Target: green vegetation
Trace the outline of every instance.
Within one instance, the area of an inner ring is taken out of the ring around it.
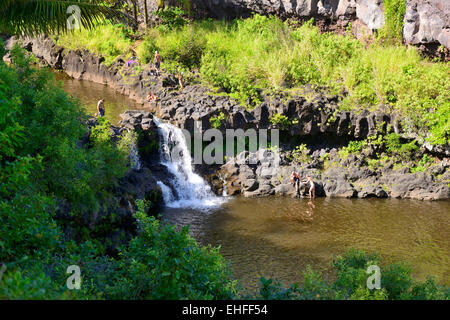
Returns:
[[[385,25],[383,29],[379,31],[378,37],[383,41],[389,41],[395,43],[401,44],[403,36],[402,37],[404,16],[406,11],[406,0],[383,0],[384,7]]]
[[[125,60],[133,55],[132,52],[132,41],[130,37],[133,33],[131,29],[119,24],[114,24],[110,22],[105,22],[107,23],[97,24],[93,29],[83,28],[67,33],[55,36],[55,41],[58,45],[75,50],[80,48],[84,48],[94,53],[101,54],[105,60],[105,64],[109,66],[120,56]]]
[[[347,155],[358,153],[367,145],[367,141],[363,140],[364,141],[350,141],[347,146],[344,147],[339,150],[339,154],[341,158],[345,158],[349,156]]]
[[[307,148],[306,144],[301,144],[298,146],[296,146],[294,150],[293,150],[289,159],[298,164],[306,164],[311,162],[310,150]]]
[[[222,112],[218,112],[220,113],[216,116],[210,118],[210,122],[213,128],[219,129],[222,126],[223,122],[225,119],[226,118],[224,113]]]
[[[110,124],[105,120],[99,118],[99,125],[93,128],[87,145],[79,142],[88,131],[83,122],[87,117],[79,102],[68,97],[48,72],[31,68],[22,51],[15,47],[12,53],[13,61],[10,67],[0,61],[0,195],[0,299],[96,299],[100,298],[121,299],[197,299],[230,298],[234,295],[235,282],[230,280],[224,259],[218,253],[218,249],[198,246],[185,229],[180,232],[146,215],[144,203],[139,202],[135,218],[139,228],[139,235],[119,250],[119,255],[116,259],[105,254],[106,239],[98,235],[98,231],[86,227],[83,219],[88,215],[95,215],[103,199],[107,202],[110,189],[128,169],[129,145],[135,142],[136,136],[130,135],[114,144],[111,139]],[[82,289],[70,291],[66,287],[67,267],[71,265],[79,265],[82,270]],[[56,217],[56,212],[71,215],[70,222]],[[107,216],[113,223],[115,214]],[[67,227],[75,232],[66,233]]]
[[[274,113],[269,120],[274,126],[279,128],[283,130],[288,129],[291,124],[291,122],[287,116],[278,113]]]
[[[380,104],[386,105],[388,110],[402,115],[404,126],[424,136],[429,132],[427,140],[434,144],[444,144],[450,133],[449,119],[450,109],[450,85],[447,80],[450,69],[448,63],[430,61],[421,57],[415,49],[386,41],[378,41],[366,46],[350,35],[341,36],[330,33],[319,33],[312,20],[299,26],[284,22],[275,17],[255,15],[251,18],[229,22],[208,20],[193,21],[188,23],[178,10],[161,25],[147,30],[140,41],[136,42],[136,53],[142,63],[151,62],[155,50],[159,51],[163,59],[163,68],[171,72],[188,71],[199,72],[203,82],[223,90],[230,96],[251,107],[260,103],[263,95],[279,91],[296,92],[296,88],[309,84],[319,86],[334,94],[342,94],[344,98],[339,107],[346,110],[377,109]],[[58,43],[72,49],[85,48],[104,55],[108,64],[122,54],[127,55],[132,45],[127,32],[117,32],[121,27],[108,24],[98,26],[91,32],[84,31],[71,33],[59,37]],[[402,1],[392,0],[389,4],[388,15],[386,27],[389,34],[397,35],[400,21]],[[105,38],[105,33],[112,36]],[[111,39],[104,43],[104,38]]]
[[[409,141],[401,138],[398,134],[393,133],[385,135],[378,134],[363,140],[350,141],[347,146],[342,147],[339,151],[340,158],[344,159],[351,155],[358,155],[364,154],[368,167],[374,170],[389,163],[396,167],[408,167],[411,173],[426,171],[434,162],[433,158],[428,155],[420,151],[416,140]]]
[[[136,139],[136,135],[127,135],[116,144],[112,143],[108,122],[103,120],[92,130],[89,145],[78,143],[87,130],[81,122],[86,116],[78,101],[68,97],[47,72],[30,68],[28,60],[17,47],[12,51],[13,63],[9,66],[0,62],[0,172],[0,285],[0,299],[237,299],[246,297],[238,288],[238,283],[230,277],[230,271],[218,248],[200,247],[184,228],[180,231],[146,214],[146,203],[137,200],[138,208],[135,217],[139,234],[126,244],[119,247],[119,254],[113,257],[106,254],[104,239],[97,237],[95,231],[84,227],[81,222],[82,214],[95,212],[100,199],[107,198],[109,188],[127,171],[129,147]],[[449,290],[439,286],[431,277],[421,284],[410,277],[410,269],[403,265],[382,266],[382,290],[366,290],[366,269],[369,264],[381,264],[377,256],[354,250],[332,262],[338,278],[331,284],[324,281],[318,272],[307,269],[302,283],[285,288],[277,281],[261,279],[260,293],[251,298],[276,299],[449,299]],[[55,216],[61,201],[70,203],[71,213],[77,217],[71,227],[75,229],[80,228],[84,231],[74,238],[64,232],[65,222]],[[67,267],[71,265],[81,266],[81,290],[67,290]],[[298,152],[305,151],[304,145]]]
[[[309,268],[304,272],[302,285],[294,284],[289,287],[283,287],[279,282],[262,278],[260,291],[257,299],[330,300],[328,299],[373,300],[399,299],[406,300],[450,299],[448,288],[437,285],[434,279],[429,277],[425,282],[417,282],[412,279],[410,266],[403,264],[382,265],[379,257],[375,254],[370,254],[359,250],[351,249],[342,256],[337,256],[332,263],[333,268],[336,272],[336,280],[331,284],[324,281],[320,273]],[[370,275],[366,271],[370,265],[376,265],[380,267],[381,283],[381,289],[367,289],[367,280]]]

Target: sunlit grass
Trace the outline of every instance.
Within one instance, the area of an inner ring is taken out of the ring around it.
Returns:
[[[377,110],[382,105],[385,111],[401,113],[410,127],[422,127],[436,121],[429,119],[429,114],[440,113],[440,119],[450,112],[450,87],[449,80],[450,68],[448,63],[430,61],[421,57],[415,48],[398,45],[389,45],[376,42],[366,46],[350,35],[338,35],[331,33],[322,33],[310,22],[294,27],[276,18],[256,15],[250,19],[230,21],[200,20],[173,30],[162,28],[148,29],[136,46],[136,53],[142,63],[152,62],[155,50],[159,51],[163,60],[163,67],[170,72],[195,70],[199,71],[203,82],[209,86],[224,89],[227,94],[251,108],[262,100],[261,92],[289,91],[307,84],[317,85],[327,88],[328,92],[344,96],[340,107],[347,110],[358,109]],[[133,44],[121,27],[107,24],[90,31],[84,30],[60,37],[57,43],[70,48],[84,48],[104,55],[107,63],[111,63],[118,55],[130,53]]]

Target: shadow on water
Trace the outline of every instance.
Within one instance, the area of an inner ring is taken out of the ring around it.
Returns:
[[[426,202],[407,200],[385,199],[340,199],[318,198],[311,203],[306,199],[276,198],[276,197],[252,199],[238,197],[231,200],[220,209],[209,214],[188,210],[166,210],[163,214],[163,219],[174,224],[191,226],[191,233],[200,243],[221,246],[221,253],[231,263],[235,277],[241,280],[244,286],[255,290],[260,276],[277,278],[286,284],[300,281],[307,265],[322,271],[327,281],[333,278],[331,263],[333,256],[344,253],[350,247],[378,252],[386,263],[405,261],[410,263],[415,277],[424,281],[427,274],[436,276],[439,282],[449,284],[450,258],[450,201]]]

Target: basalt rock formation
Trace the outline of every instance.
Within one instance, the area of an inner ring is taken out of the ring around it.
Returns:
[[[311,155],[311,161],[306,165],[288,159],[283,151],[280,155],[280,162],[266,160],[274,156],[267,150],[260,150],[255,153],[243,152],[220,167],[219,174],[210,176],[211,184],[221,193],[223,186],[217,175],[225,177],[228,195],[236,195],[241,194],[246,197],[256,197],[270,195],[296,196],[296,191],[290,179],[292,171],[299,172],[303,178],[307,175],[311,176],[314,180],[316,196],[338,197],[345,198],[367,198],[371,197],[382,198],[390,197],[397,198],[406,198],[422,200],[433,200],[448,199],[450,195],[450,189],[447,184],[450,179],[449,171],[450,161],[447,160],[433,166],[426,172],[418,172],[411,174],[408,168],[394,168],[393,163],[387,163],[380,169],[376,170],[364,165],[365,155],[363,154],[341,157],[336,149],[326,149],[315,150]],[[301,196],[308,196],[309,186],[305,183],[301,189]],[[257,159],[253,163],[250,159]]]
[[[264,101],[250,112],[234,100],[229,97],[212,92],[206,87],[199,85],[186,86],[182,92],[178,90],[176,77],[169,74],[156,76],[149,65],[144,66],[143,71],[136,73],[133,68],[124,67],[125,61],[119,58],[109,68],[103,63],[104,59],[85,50],[67,50],[54,44],[52,40],[46,37],[31,39],[25,39],[22,45],[38,58],[46,62],[50,67],[63,69],[68,75],[76,79],[85,80],[106,84],[119,92],[128,96],[139,103],[146,103],[150,111],[160,118],[171,122],[179,127],[193,132],[196,123],[201,123],[203,130],[211,128],[211,119],[218,116],[221,111],[225,117],[220,127],[221,131],[230,128],[248,128],[264,129],[277,127],[269,121],[276,114],[283,115],[299,121],[289,127],[288,133],[293,136],[313,136],[323,134],[329,134],[351,138],[364,138],[380,130],[402,133],[402,129],[395,115],[384,112],[381,105],[378,112],[343,112],[337,110],[338,96],[329,96],[315,91],[311,88],[304,88],[309,98],[301,95],[289,97],[281,93],[277,95],[265,97]],[[159,101],[150,103],[145,101],[149,91],[159,96]],[[14,40],[10,40],[6,46],[10,48]]]
[[[52,68],[60,68],[76,79],[93,81],[106,84],[148,107],[148,112],[132,111],[122,115],[121,130],[136,130],[151,138],[141,140],[140,151],[148,150],[151,143],[154,147],[157,140],[153,115],[191,132],[200,124],[203,131],[215,126],[223,132],[227,129],[263,129],[280,128],[284,135],[296,139],[312,139],[315,143],[311,153],[312,162],[300,167],[302,174],[308,174],[315,178],[317,195],[344,197],[395,197],[421,199],[444,199],[449,197],[448,158],[450,154],[450,147],[446,145],[438,148],[423,143],[421,150],[434,154],[444,160],[426,172],[410,174],[408,169],[394,169],[393,165],[388,163],[374,170],[365,165],[365,155],[340,158],[335,145],[325,143],[331,138],[336,138],[340,143],[356,138],[365,138],[377,132],[385,133],[396,132],[406,139],[415,139],[417,135],[402,128],[399,117],[386,111],[380,105],[377,112],[358,112],[340,111],[337,107],[340,97],[328,95],[309,87],[304,88],[305,95],[287,96],[282,93],[265,97],[263,102],[250,111],[228,96],[218,94],[201,85],[187,85],[182,91],[178,90],[176,77],[169,74],[156,75],[149,65],[143,66],[142,71],[137,72],[132,68],[124,67],[125,61],[119,58],[108,68],[103,62],[103,58],[84,50],[70,51],[57,46],[47,36],[35,39],[24,39],[23,46]],[[284,155],[280,164],[274,172],[273,166],[267,163],[241,164],[231,159],[216,172],[210,175],[208,180],[218,194],[222,194],[224,176],[229,194],[241,194],[248,197],[276,194],[290,195],[295,191],[288,180],[291,171],[299,169],[299,165]],[[143,157],[152,176],[151,180],[167,181],[167,171],[160,165],[155,152],[151,152]],[[285,116],[290,120],[296,120],[285,127],[273,121],[274,116]],[[159,101],[145,102],[148,91],[158,96]],[[221,114],[219,126],[214,120]],[[329,158],[326,165],[323,157],[326,153]],[[7,42],[10,47],[15,40]],[[293,146],[288,144],[286,150]]]

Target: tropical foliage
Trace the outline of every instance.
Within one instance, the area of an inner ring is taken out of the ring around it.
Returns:
[[[79,10],[80,23],[83,28],[92,28],[96,22],[103,21],[107,18],[123,18],[120,12],[112,9],[102,0],[60,0],[56,1],[42,0],[0,0],[0,31],[6,33],[20,35],[35,35],[45,33],[49,34],[57,32],[65,32],[69,30],[68,21],[69,16],[75,12],[72,6],[77,6]]]

